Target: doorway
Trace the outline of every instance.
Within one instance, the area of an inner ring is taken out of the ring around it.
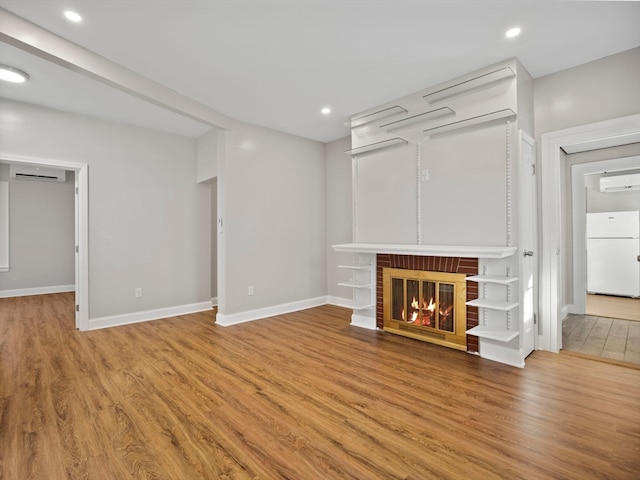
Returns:
[[[89,287],[88,278],[89,267],[88,246],[88,164],[51,159],[30,157],[23,157],[0,152],[0,160],[7,163],[22,164],[35,166],[50,167],[73,171],[75,175],[75,210],[74,214],[76,250],[75,255],[75,303],[76,307],[75,318],[76,329],[88,330],[89,324],[89,298],[88,291]]]
[[[562,225],[561,196],[566,189],[563,185],[561,168],[563,164],[565,152],[576,148],[584,151],[639,142],[640,136],[640,114],[542,134],[541,139],[541,157],[542,179],[541,183],[542,209],[541,221],[542,229],[542,254],[540,282],[540,297],[541,329],[539,339],[539,348],[556,352],[562,348],[562,320],[569,311],[565,286],[567,282],[568,275],[565,263],[568,253],[565,248],[567,234]]]
[[[572,250],[573,295],[568,309],[569,313],[562,324],[563,350],[605,359],[640,364],[640,300],[614,294],[605,294],[593,285],[589,286],[587,279],[593,273],[588,271],[587,252],[589,246],[585,226],[588,213],[599,215],[615,212],[637,210],[640,205],[640,192],[632,191],[605,193],[600,191],[600,178],[604,175],[634,173],[640,166],[640,156],[636,155],[600,160],[596,159],[637,152],[640,148],[637,144],[568,155],[566,160],[571,170]]]
[[[571,280],[573,284],[572,297],[568,301],[568,313],[581,314],[586,314],[587,283],[586,258],[586,217],[587,213],[638,209],[635,199],[640,194],[630,195],[635,198],[623,199],[615,198],[619,193],[602,194],[598,196],[598,192],[591,192],[592,206],[588,209],[587,202],[588,189],[593,190],[597,188],[598,180],[601,174],[615,172],[619,173],[632,172],[640,168],[640,156],[633,155],[620,158],[615,158],[590,162],[578,163],[571,166],[571,210],[572,234]],[[621,195],[629,196],[625,192]],[[605,154],[604,150],[599,152]]]

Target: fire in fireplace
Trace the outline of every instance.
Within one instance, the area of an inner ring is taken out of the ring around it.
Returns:
[[[383,268],[383,290],[384,330],[466,351],[466,276],[462,274],[388,268]]]

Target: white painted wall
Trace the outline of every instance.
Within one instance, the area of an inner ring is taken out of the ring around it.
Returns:
[[[223,221],[223,233],[218,235],[218,277],[219,313],[226,315],[301,301],[326,295],[327,288],[326,261],[325,146],[319,142],[240,122],[233,122],[232,129],[226,132],[224,158],[218,158],[218,215]],[[254,286],[254,295],[248,295],[248,286]]]
[[[357,221],[355,239],[357,243],[388,244],[416,244],[416,210],[416,186],[415,145],[409,145],[398,148],[394,148],[361,156],[357,160],[357,192],[356,197]]]
[[[423,145],[422,169],[429,169],[429,180],[422,182],[421,214],[422,218],[422,243],[437,245],[481,245],[486,246],[507,245],[507,125],[495,125],[477,130],[430,140]]]
[[[10,154],[81,162],[89,164],[89,216],[90,318],[94,318],[210,301],[211,210],[210,187],[196,184],[196,147],[193,139],[123,124],[114,123],[10,101],[3,100],[0,104],[0,151]],[[143,298],[134,298],[135,287],[143,288]]]
[[[10,271],[0,273],[0,291],[41,288],[46,287],[68,287],[75,284],[74,255],[75,236],[74,231],[74,172],[67,172],[66,182],[51,182],[13,179],[9,177],[9,164],[0,164],[0,179],[9,181]]]

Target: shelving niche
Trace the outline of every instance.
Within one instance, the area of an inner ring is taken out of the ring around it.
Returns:
[[[518,281],[518,277],[513,277],[509,275],[490,275],[486,273],[486,266],[482,275],[466,277],[468,282],[476,282],[482,285],[500,285],[507,289],[506,294],[507,300],[497,300],[489,297],[487,288],[482,288],[482,297],[465,303],[469,306],[475,306],[481,309],[480,316],[480,324],[466,331],[466,333],[481,338],[495,340],[501,342],[509,342],[519,336],[519,329],[514,329],[511,320],[511,312],[519,307],[519,303],[511,301],[512,295],[512,287]],[[490,321],[487,319],[488,315],[482,310],[487,310],[495,312],[501,312],[504,316],[502,321],[495,318],[496,314]]]
[[[338,265],[338,269],[345,269],[351,271],[352,275],[350,280],[343,282],[339,282],[337,285],[353,289],[352,303],[348,307],[356,311],[375,310],[376,305],[375,290],[375,255],[365,254],[353,254],[353,264],[348,264]]]

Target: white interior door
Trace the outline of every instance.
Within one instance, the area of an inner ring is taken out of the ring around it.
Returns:
[[[520,256],[520,290],[522,323],[521,340],[521,346],[523,358],[530,354],[536,347],[537,329],[538,282],[537,273],[537,207],[535,159],[535,141],[528,135],[520,130],[519,144],[520,148],[520,228],[519,232]]]

